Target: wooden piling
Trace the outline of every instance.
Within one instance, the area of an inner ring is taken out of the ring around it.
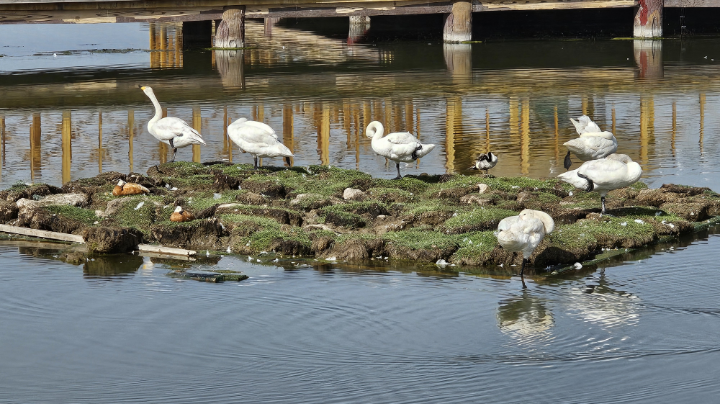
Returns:
[[[223,12],[222,21],[216,31],[214,48],[221,48],[230,49],[235,48],[241,48],[245,46],[245,16],[246,6],[229,7]]]
[[[472,4],[468,1],[454,1],[452,7],[452,12],[446,15],[443,33],[443,41],[447,43],[459,43],[465,41],[470,41],[472,38]]]
[[[638,0],[634,21],[634,26],[633,35],[637,38],[657,38],[662,37],[662,16],[664,5],[664,0]]]

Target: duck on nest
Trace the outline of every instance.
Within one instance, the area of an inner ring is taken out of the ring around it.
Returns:
[[[284,157],[288,165],[291,166],[291,162],[290,158],[294,156],[290,149],[280,142],[276,133],[269,125],[261,122],[247,120],[246,118],[240,118],[228,126],[227,130],[229,138],[242,150],[251,154],[254,159],[254,168],[258,170],[258,158],[267,157]]]
[[[400,162],[412,162],[430,153],[434,148],[435,144],[423,144],[414,136],[409,132],[401,132],[391,133],[383,137],[384,131],[383,125],[377,121],[373,121],[366,127],[366,136],[372,139],[371,145],[375,153],[395,162],[398,175],[393,179],[401,179],[400,168]]]
[[[140,86],[140,89],[149,97],[155,108],[155,114],[152,119],[148,122],[148,132],[161,142],[169,144],[173,150],[173,157],[171,162],[175,160],[177,149],[195,144],[206,144],[199,132],[193,128],[183,120],[175,117],[162,117],[162,109],[151,87],[147,86]]]
[[[520,274],[522,279],[525,267],[530,257],[535,249],[543,239],[546,234],[550,234],[554,229],[554,221],[551,216],[544,212],[530,209],[525,209],[518,215],[505,218],[498,223],[498,231],[497,238],[500,245],[505,249],[512,252],[522,252],[523,257]]]
[[[628,155],[615,153],[601,159],[588,161],[584,163],[577,169],[565,172],[557,176],[561,180],[588,192],[595,191],[600,193],[602,209],[601,214],[606,214],[605,199],[608,192],[615,189],[626,187],[638,181],[642,173],[642,167],[637,163],[632,161]]]
[[[149,189],[139,184],[135,183],[128,183],[120,179],[117,184],[113,189],[112,194],[115,196],[132,195],[144,193],[150,193]]]
[[[181,206],[177,206],[174,211],[170,216],[170,220],[174,222],[182,222],[191,221],[195,219],[194,215],[184,210]]]
[[[607,131],[602,131],[597,124],[592,121],[588,116],[582,115],[577,121],[571,118],[571,121],[575,127],[579,137],[563,143],[569,149],[564,161],[564,166],[567,171],[572,164],[570,157],[571,153],[575,154],[581,161],[588,161],[603,158],[617,151],[618,144],[616,139],[612,133]]]
[[[477,158],[474,164],[470,169],[477,170],[484,170],[486,175],[488,174],[488,170],[492,168],[497,164],[498,160],[497,155],[492,153],[493,152],[489,152],[484,154],[480,154]]]

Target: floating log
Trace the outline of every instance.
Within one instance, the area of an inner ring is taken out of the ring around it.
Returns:
[[[0,231],[13,234],[17,234],[35,237],[65,241],[70,242],[81,243],[85,242],[82,236],[64,233],[33,229],[0,224]]]
[[[198,254],[193,250],[188,250],[179,248],[175,248],[159,246],[155,245],[139,244],[138,249],[141,253],[145,252],[163,254],[173,255],[190,256]]]

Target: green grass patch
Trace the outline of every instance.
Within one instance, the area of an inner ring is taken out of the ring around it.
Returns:
[[[62,217],[78,221],[87,225],[92,225],[99,220],[94,211],[73,206],[67,205],[52,205],[50,206],[46,206],[44,209],[51,213],[55,214]]]
[[[440,249],[453,248],[457,246],[459,237],[458,235],[450,235],[443,232],[435,231],[426,231],[414,229],[386,233],[382,236],[387,242],[396,243],[397,245],[416,250],[421,249]]]
[[[443,227],[451,232],[471,228],[469,229],[486,230],[496,227],[499,221],[507,217],[517,215],[517,212],[509,210],[490,207],[479,207],[468,212],[460,213],[446,220]]]
[[[493,231],[477,232],[467,233],[458,238],[459,249],[452,255],[450,262],[468,265],[481,265],[486,262],[497,244],[497,239]]]

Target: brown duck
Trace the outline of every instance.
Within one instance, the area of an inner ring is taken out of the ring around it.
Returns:
[[[191,221],[195,219],[194,215],[188,212],[183,210],[181,206],[177,206],[174,211],[170,216],[170,220],[174,222],[182,222]]]
[[[119,180],[117,185],[114,188],[112,192],[114,196],[131,195],[139,194],[144,193],[150,193],[149,189],[139,184],[135,183],[128,183],[122,180]]]

